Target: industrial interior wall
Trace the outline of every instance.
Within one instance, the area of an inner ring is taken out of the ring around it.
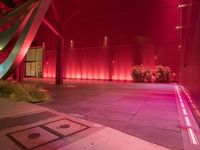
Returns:
[[[161,0],[163,1],[155,1],[155,7],[151,7],[147,4],[141,5],[142,7],[135,10],[115,13],[111,12],[88,17],[76,17],[63,26],[63,33],[65,40],[65,47],[63,51],[63,68],[64,72],[63,77],[66,78],[91,79],[98,79],[107,80],[111,74],[113,80],[132,80],[130,75],[132,66],[142,64],[147,65],[153,68],[157,65],[163,65],[171,67],[173,72],[177,73],[177,32],[176,28],[178,21],[178,7],[177,9],[178,0],[170,1]],[[56,51],[58,40],[54,34],[43,24],[40,29],[35,39],[36,42],[40,43],[45,42],[46,46],[44,56],[43,77],[55,77]],[[50,20],[54,17],[48,17],[51,23],[55,21]]]
[[[196,103],[200,106],[200,41],[199,43],[200,35],[200,6],[198,2],[200,2],[198,0],[194,0],[192,4],[186,7],[182,8],[182,25],[184,27],[180,30],[181,34],[180,45],[179,58],[179,65],[180,83],[190,90]],[[184,3],[188,4],[188,1],[184,2]]]

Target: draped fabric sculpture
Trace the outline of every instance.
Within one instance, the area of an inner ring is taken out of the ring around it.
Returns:
[[[0,65],[0,79],[5,79],[9,77],[11,75],[21,62],[25,56],[39,27],[41,23],[44,18],[45,14],[48,9],[51,0],[30,0],[24,2],[20,5],[15,8],[10,8],[12,9],[7,8],[2,2],[0,7],[4,7],[6,11],[9,11],[4,16],[1,10],[0,15],[0,58],[3,52],[8,54],[3,60]]]

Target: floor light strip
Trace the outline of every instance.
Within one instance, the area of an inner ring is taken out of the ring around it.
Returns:
[[[181,102],[180,104],[182,108],[185,108],[184,104]]]
[[[188,115],[186,109],[184,108],[182,108],[183,113],[186,117]]]
[[[188,92],[187,92],[185,88],[182,87],[182,89],[184,93],[187,97],[187,98],[190,103],[192,107],[195,111],[198,117],[199,116],[200,118],[200,112],[197,107],[193,102],[191,97]]]
[[[184,121],[187,127],[187,132],[191,143],[195,145],[199,144],[199,142],[195,132],[194,133],[194,128],[193,130],[192,126],[187,110],[185,107],[183,100],[180,93],[179,88],[180,87],[176,86],[176,93],[177,91],[179,101],[178,101],[180,104],[184,118]],[[196,106],[193,102],[190,96],[185,90],[184,88],[183,90],[184,94],[186,95],[188,99],[191,103],[193,108],[194,108],[196,112],[200,117],[200,112],[198,111]]]
[[[193,129],[192,128],[188,128],[188,130],[187,128],[188,134],[190,138],[191,143],[196,145],[199,144],[198,139],[197,141],[197,137]]]
[[[187,127],[191,127],[190,118],[189,120],[188,116],[184,116],[185,123]]]

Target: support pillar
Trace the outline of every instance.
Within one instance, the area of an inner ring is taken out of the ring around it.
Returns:
[[[56,84],[63,84],[63,63],[62,52],[64,48],[64,39],[60,38],[58,38],[58,46],[56,54]]]
[[[19,76],[18,81],[19,83],[23,83],[24,79],[24,60],[19,67]]]
[[[13,76],[13,80],[14,78],[17,82],[22,83],[24,80],[24,64],[25,66],[24,59],[16,70]]]

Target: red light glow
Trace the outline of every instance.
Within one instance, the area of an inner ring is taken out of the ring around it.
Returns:
[[[198,109],[197,108],[195,104],[192,104],[192,106],[194,109]]]
[[[199,110],[195,110],[196,114],[200,117],[200,111]]]

